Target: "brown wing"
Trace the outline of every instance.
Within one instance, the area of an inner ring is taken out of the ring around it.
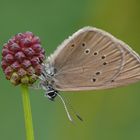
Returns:
[[[68,39],[63,43],[58,48],[50,58],[50,61],[57,71],[54,77],[54,81],[56,89],[64,91],[87,90],[99,89],[110,88],[129,84],[138,81],[140,78],[140,59],[138,55],[128,47],[128,45],[117,39],[108,33],[99,29],[94,28],[90,27],[85,27],[77,32]]]
[[[124,51],[124,62],[123,67],[119,74],[113,81],[112,86],[117,86],[128,85],[129,83],[133,83],[139,81],[140,79],[140,58],[136,52],[135,52],[128,46],[125,44],[123,44],[121,45]]]

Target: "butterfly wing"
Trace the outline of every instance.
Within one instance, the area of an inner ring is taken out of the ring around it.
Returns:
[[[102,30],[96,28],[90,27],[85,27],[74,34],[62,43],[50,58],[50,62],[53,66],[55,68],[56,72],[53,78],[54,82],[54,85],[57,90],[64,91],[89,90],[100,89],[110,88],[129,84],[140,80],[140,57],[127,45],[121,41],[117,39],[108,33]]]

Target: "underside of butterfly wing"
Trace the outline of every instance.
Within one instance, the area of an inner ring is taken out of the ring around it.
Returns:
[[[124,51],[123,50],[124,54],[124,63],[122,67],[122,69],[119,74],[114,80],[114,82],[113,80],[114,84],[112,83],[113,86],[117,86],[128,85],[130,83],[134,83],[140,80],[140,57],[131,49],[127,46],[124,47],[124,44],[122,44],[122,47]]]
[[[50,58],[51,65],[55,68],[56,72],[53,78],[55,88],[62,91],[91,90],[103,89],[126,85],[130,83],[133,83],[140,80],[140,58],[128,45],[117,39],[108,33],[102,30],[96,28],[90,27],[85,27],[74,34],[61,44],[58,48]]]

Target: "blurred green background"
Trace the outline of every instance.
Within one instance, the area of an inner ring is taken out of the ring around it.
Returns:
[[[48,55],[53,52],[60,43],[66,38],[81,27],[89,25],[101,28],[109,32],[128,43],[136,51],[140,54],[140,1],[136,0],[68,0],[70,1],[62,0],[57,1],[51,0],[8,0],[0,0],[0,49],[2,49],[2,45],[13,35],[20,32],[31,31],[40,37],[43,45]],[[62,94],[69,99],[74,107],[83,118],[85,122],[81,122],[75,118],[75,123],[74,125],[68,120],[62,104],[57,97],[56,102],[51,102],[46,98],[44,98],[43,91],[30,90],[30,94],[33,117],[35,136],[35,140],[114,140],[140,140],[140,82],[128,86],[115,89],[77,93],[78,92],[66,93]],[[1,69],[0,70],[0,140],[26,140],[25,136],[24,121],[20,87],[14,87],[5,79]]]

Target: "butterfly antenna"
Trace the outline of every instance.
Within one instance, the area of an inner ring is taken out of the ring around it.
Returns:
[[[68,99],[66,100],[69,105],[69,106],[73,112],[80,121],[83,121],[82,117],[78,114],[70,103],[70,101]]]
[[[64,106],[64,108],[67,114],[68,118],[72,123],[73,121],[72,117],[71,117],[66,105],[64,100],[60,94],[57,94],[58,96],[61,100]]]

